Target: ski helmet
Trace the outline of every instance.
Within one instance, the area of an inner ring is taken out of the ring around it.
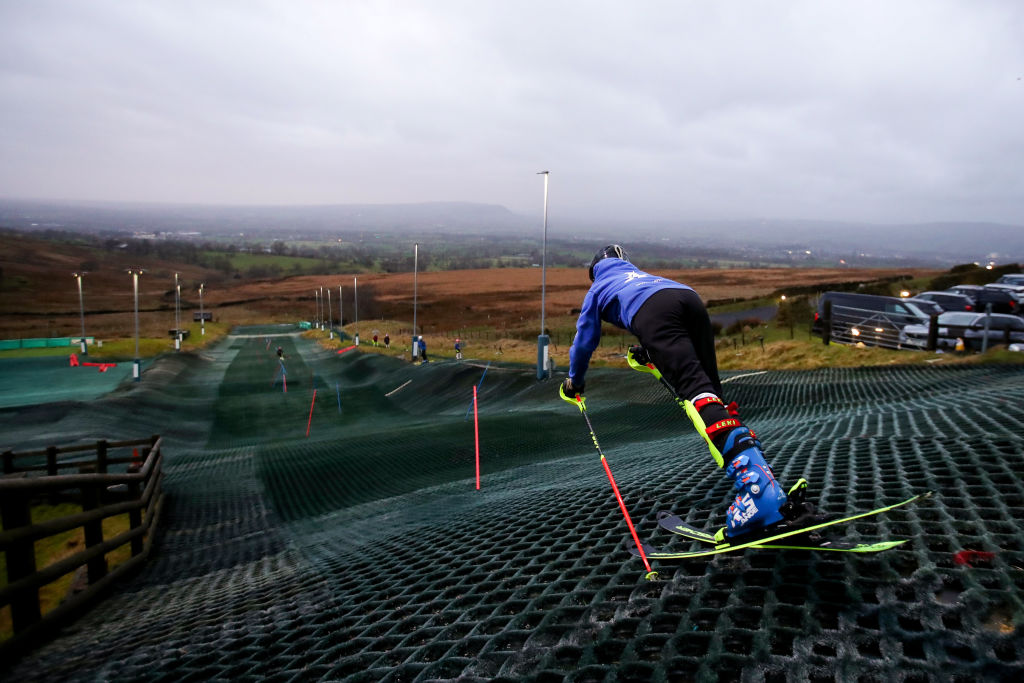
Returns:
[[[589,275],[591,282],[595,280],[594,269],[595,265],[600,261],[606,258],[616,258],[628,261],[627,255],[624,249],[620,245],[614,244],[605,247],[596,253],[589,267]]]

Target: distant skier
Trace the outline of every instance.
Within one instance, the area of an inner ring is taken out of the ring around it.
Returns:
[[[423,336],[419,335],[418,344],[419,353],[421,357],[423,363],[429,362],[427,356],[427,346]]]
[[[456,338],[454,343],[455,357],[457,360],[461,360],[463,358],[462,349],[462,344],[460,339]]]
[[[716,461],[734,481],[738,494],[727,510],[725,536],[732,537],[773,525],[783,520],[780,509],[788,500],[763,457],[760,443],[751,430],[740,422],[734,403],[727,408],[721,399],[722,385],[718,374],[713,332],[707,310],[692,287],[638,270],[629,261],[621,245],[609,245],[598,252],[590,264],[589,274],[592,284],[584,299],[570,356],[568,376],[561,387],[568,396],[582,395],[590,359],[600,340],[602,320],[636,334],[642,346],[629,350],[640,364],[652,363],[681,399],[688,401],[695,410],[689,413],[696,427],[703,432]]]
[[[388,333],[385,333],[383,340],[386,348],[390,350],[390,337]]]
[[[279,359],[283,359],[284,355],[282,347],[278,346],[276,350],[276,353]]]

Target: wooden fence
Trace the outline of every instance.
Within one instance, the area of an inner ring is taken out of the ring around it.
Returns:
[[[115,581],[141,566],[149,556],[163,504],[161,438],[155,436],[144,440],[113,442],[101,441],[88,446],[52,447],[40,451],[17,453],[9,451],[2,453],[3,475],[0,479],[0,509],[3,521],[0,550],[6,554],[8,584],[0,590],[0,610],[9,604],[14,635],[0,643],[0,661],[11,661],[21,648],[74,618]],[[79,528],[84,530],[85,548],[44,568],[36,568],[35,542]],[[85,565],[89,584],[85,589],[70,596],[44,615],[40,610],[39,589]],[[81,504],[82,512],[33,524],[32,506],[41,502],[56,502],[69,499]],[[110,539],[103,539],[103,519],[127,513],[130,529]],[[131,558],[110,570],[106,554],[130,544]],[[67,469],[76,469],[76,474],[60,474]],[[112,457],[112,451],[124,452],[123,456]]]

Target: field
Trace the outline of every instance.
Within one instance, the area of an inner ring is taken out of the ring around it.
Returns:
[[[228,325],[312,319],[316,312],[315,291],[330,288],[333,315],[337,319],[339,285],[345,322],[380,320],[403,321],[411,330],[415,289],[417,325],[428,336],[470,329],[490,329],[500,337],[527,338],[540,333],[542,271],[538,268],[511,268],[430,272],[414,273],[341,273],[246,281],[191,264],[168,262],[27,238],[5,238],[0,258],[3,279],[0,294],[0,338],[78,335],[81,329],[77,288],[71,272],[88,270],[83,282],[86,333],[107,340],[132,337],[134,330],[132,285],[126,269],[140,267],[146,270],[139,283],[140,336],[167,339],[167,331],[174,328],[175,272],[180,274],[182,320],[188,322],[199,309],[198,286],[205,282],[203,305],[220,322]],[[693,286],[707,302],[764,297],[790,288],[817,286],[824,290],[832,283],[872,280],[897,274],[918,277],[934,271],[915,270],[774,268],[770,269],[696,270],[658,272]],[[589,283],[584,268],[550,268],[546,274],[546,325],[553,331],[569,329]],[[358,302],[354,278],[358,278]]]

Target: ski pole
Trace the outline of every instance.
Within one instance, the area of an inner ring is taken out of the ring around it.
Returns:
[[[673,386],[666,380],[652,362],[641,363],[634,358],[633,351],[635,347],[631,346],[627,351],[626,359],[628,364],[632,369],[654,375],[659,382],[667,389],[675,401],[683,410],[707,445],[712,456],[719,468],[724,467],[724,457],[706,433],[706,426],[698,411],[689,400],[685,400],[680,397]]]
[[[560,385],[559,394],[562,399],[578,407],[584,417],[594,444],[600,456],[601,462],[611,485],[615,496],[647,572],[644,578],[650,581],[657,580],[659,574],[652,569],[618,488],[604,454],[600,446],[587,413],[584,398],[578,394],[572,399],[564,393],[564,388]]]

